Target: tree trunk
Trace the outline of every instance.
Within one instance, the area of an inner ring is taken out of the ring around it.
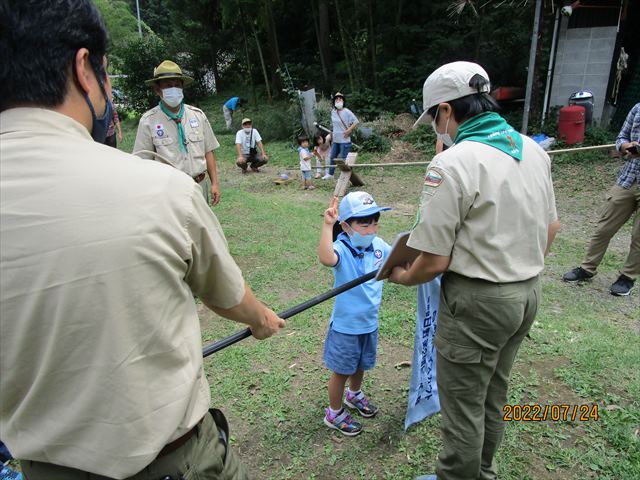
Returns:
[[[266,90],[269,103],[272,103],[271,89],[268,75],[260,42],[255,27],[251,21],[250,23],[252,31],[256,44],[261,64],[263,74],[265,83]]]
[[[336,17],[338,22],[339,31],[347,68],[348,75],[351,92],[355,92],[355,86],[352,66],[345,36],[345,32],[343,26],[341,15],[341,11],[339,3],[339,0],[335,0],[336,13]]]
[[[394,31],[397,32],[402,21],[403,3],[404,0],[398,0],[394,25]],[[396,34],[394,37],[394,45],[396,55],[400,50],[400,46],[398,40],[400,36]]]
[[[271,73],[271,82],[274,93],[274,96],[278,96],[278,92],[282,91],[282,85],[280,77],[277,72],[277,70],[281,65],[275,20],[274,21],[272,6],[272,0],[265,0],[264,4],[265,6],[265,13],[266,27],[269,49],[271,53],[272,66]]]
[[[330,34],[329,11],[328,0],[319,0],[318,3],[320,49],[324,58],[327,70],[329,87],[332,87],[333,79],[333,65],[330,44]]]
[[[248,42],[244,25],[242,25],[242,31],[245,49],[247,68],[248,75],[252,94],[252,104],[257,106],[257,98],[255,86],[253,79],[250,59],[249,52]],[[267,90],[268,92],[268,85]]]
[[[368,41],[371,59],[371,71],[374,84],[374,88],[377,92],[379,89],[377,76],[376,57],[376,46],[374,26],[373,13],[373,4],[374,0],[368,0]]]
[[[327,85],[329,81],[328,75],[327,64],[324,54],[318,23],[318,17],[316,9],[316,4],[315,0],[312,0],[312,6],[311,6],[314,28],[318,44],[318,48],[323,76],[324,82]]]

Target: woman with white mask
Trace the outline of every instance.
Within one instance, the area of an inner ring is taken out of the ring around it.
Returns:
[[[345,107],[345,96],[337,91],[333,97],[333,108],[331,112],[332,129],[332,145],[330,157],[330,165],[329,172],[322,179],[329,179],[333,178],[335,167],[335,158],[341,158],[346,159],[352,145],[351,138],[351,134],[358,125],[359,121],[352,111]]]

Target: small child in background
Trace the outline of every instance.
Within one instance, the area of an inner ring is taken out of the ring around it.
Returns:
[[[314,137],[315,145],[313,153],[316,159],[316,171],[315,178],[317,179],[322,178],[322,166],[324,163],[325,169],[325,176],[329,177],[329,162],[331,147],[331,134],[329,133],[325,136],[319,133]]]
[[[300,165],[300,169],[303,179],[304,190],[312,190],[316,188],[311,184],[311,171],[312,173],[311,162],[312,155],[309,149],[309,139],[305,136],[299,136],[298,141],[299,146],[298,148]]]
[[[353,420],[343,407],[343,398],[346,406],[357,411],[362,417],[373,417],[378,411],[361,390],[365,370],[375,367],[378,331],[378,316],[382,295],[383,283],[374,278],[336,297],[324,347],[324,361],[327,368],[333,372],[328,383],[329,407],[325,409],[324,423],[330,428],[335,429],[348,436],[358,435],[362,430],[362,424]],[[333,206],[324,212],[324,221],[318,250],[319,260],[325,266],[332,267],[335,279],[334,288],[380,268],[392,248],[377,235],[380,212],[391,208],[378,206],[371,195],[365,192],[351,192],[343,198],[339,206],[339,214]],[[333,242],[333,227],[338,220],[343,231]],[[348,380],[349,384],[345,394],[344,388]]]

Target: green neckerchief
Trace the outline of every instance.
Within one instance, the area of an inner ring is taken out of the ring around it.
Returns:
[[[162,101],[160,101],[159,105],[161,109],[169,118],[177,123],[179,136],[180,149],[183,153],[187,151],[187,143],[185,134],[184,129],[182,125],[182,119],[184,112],[184,103],[182,103],[178,114],[175,114],[166,107]]]
[[[521,135],[508,124],[501,116],[494,112],[486,112],[475,116],[460,125],[455,140],[456,144],[466,140],[482,143],[494,147],[521,162],[522,156],[523,141]]]

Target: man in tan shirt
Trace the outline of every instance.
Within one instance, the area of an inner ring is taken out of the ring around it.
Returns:
[[[4,64],[1,79],[7,93],[0,97],[0,159],[2,163],[0,215],[0,332],[0,428],[3,440],[30,480],[122,479],[153,480],[168,478],[246,479],[247,474],[228,444],[228,426],[219,410],[209,412],[210,390],[203,368],[201,333],[193,294],[218,314],[249,325],[255,338],[266,338],[282,329],[285,322],[255,298],[230,254],[220,224],[202,197],[200,187],[181,172],[160,163],[147,161],[102,145],[111,118],[108,100],[111,86],[105,69],[106,29],[91,0],[71,0],[56,8],[44,0],[14,4],[2,18],[12,35],[0,35]]]
[[[517,132],[493,111],[498,107],[489,95],[489,76],[479,65],[467,62],[456,62],[440,67],[426,79],[423,91],[425,112],[417,123],[430,119],[437,135],[449,148],[435,157],[426,172],[418,219],[407,244],[422,253],[408,269],[395,267],[390,280],[407,286],[427,282],[444,271],[435,344],[437,352],[436,373],[441,410],[443,447],[437,461],[436,472],[438,480],[496,479],[494,456],[503,435],[502,409],[506,401],[509,375],[519,346],[531,327],[540,301],[540,284],[538,276],[544,266],[544,257],[559,227],[549,157],[533,141]],[[435,479],[433,475],[419,478]]]
[[[210,194],[212,207],[220,202],[215,151],[220,146],[203,111],[184,102],[183,87],[191,83],[193,79],[183,74],[179,66],[171,61],[165,60],[154,69],[154,77],[144,83],[151,86],[160,99],[158,105],[145,113],[141,118],[138,127],[133,153],[143,158],[148,158],[167,163],[189,175],[197,183],[201,186],[204,197],[208,200]],[[157,152],[157,156],[149,152]]]

